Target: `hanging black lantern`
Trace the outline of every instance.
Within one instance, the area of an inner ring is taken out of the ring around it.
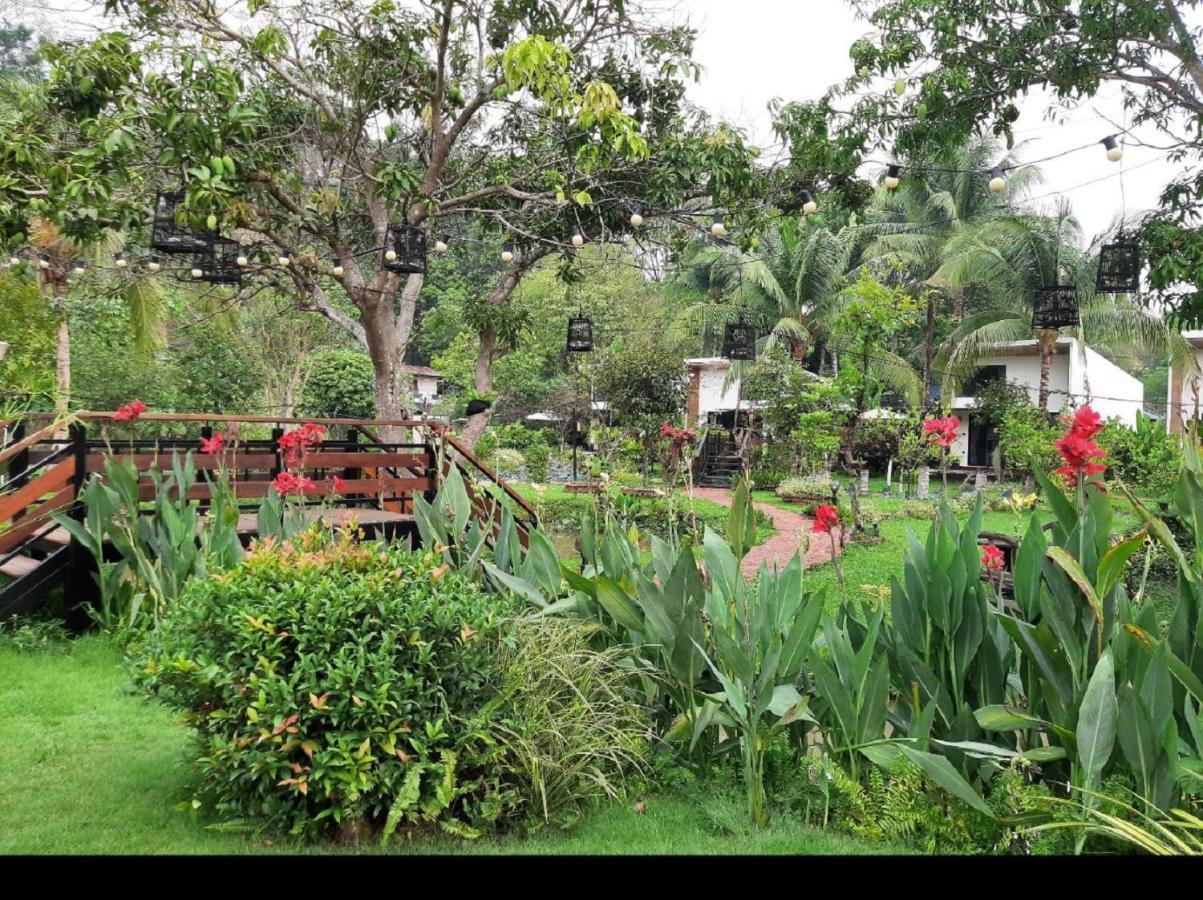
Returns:
[[[240,259],[245,260],[239,243],[235,240],[223,237],[218,237],[213,240],[210,250],[195,257],[194,268],[201,270],[200,280],[213,284],[227,284],[236,285],[240,284],[242,275]]]
[[[426,232],[424,228],[408,225],[388,225],[383,253],[382,266],[389,271],[407,274],[420,274],[426,272]]]
[[[1116,241],[1102,246],[1100,252],[1096,280],[1096,290],[1100,293],[1136,293],[1140,287],[1140,261],[1138,245],[1120,236]]]
[[[724,337],[721,355],[726,359],[745,361],[754,361],[756,357],[755,350],[756,335],[753,326],[742,319],[736,322],[728,322],[725,327]]]
[[[1060,285],[1037,290],[1035,294],[1032,323],[1033,330],[1041,330],[1077,326],[1080,321],[1077,291],[1076,287],[1071,285]]]
[[[201,254],[210,251],[212,234],[180,223],[180,217],[185,198],[185,190],[160,192],[157,194],[150,245],[153,250],[169,254],[186,253]]]
[[[583,315],[569,318],[568,324],[566,348],[568,352],[592,352],[593,346],[592,321]]]

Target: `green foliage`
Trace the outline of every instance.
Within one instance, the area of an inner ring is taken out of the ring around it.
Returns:
[[[310,532],[288,544],[256,550],[223,577],[194,580],[178,603],[171,606],[149,644],[143,679],[146,689],[183,712],[197,732],[198,795],[224,819],[251,819],[275,831],[314,836],[340,826],[350,834],[367,824],[392,829],[435,823],[456,833],[471,834],[513,812],[518,802],[480,710],[498,689],[494,647],[504,609],[460,574],[435,568],[437,559],[382,545],[353,543]]]
[[[543,483],[548,481],[550,461],[550,449],[546,443],[539,442],[530,444],[523,453],[525,465],[525,470],[528,480],[537,483]]]
[[[1135,429],[1130,428],[1114,420],[1109,422],[1097,438],[1098,445],[1107,452],[1108,476],[1120,479],[1140,494],[1161,498],[1170,496],[1177,483],[1181,462],[1181,457],[1176,436],[1166,432],[1164,426],[1149,419],[1138,411]]]
[[[11,272],[2,272],[0,276],[0,339],[9,345],[0,364],[0,385],[5,394],[20,393],[40,396],[43,403],[54,397],[54,364],[56,319],[49,304],[42,297],[34,281]]]
[[[373,381],[373,364],[365,353],[348,350],[329,350],[314,355],[312,366],[303,383],[301,394],[301,414],[307,416],[337,418],[370,418],[374,416]]]
[[[827,476],[815,475],[803,478],[795,477],[788,478],[779,483],[775,490],[776,495],[785,500],[814,504],[831,503],[833,498],[838,495],[839,483]]]
[[[1004,465],[1026,472],[1036,469],[1045,472],[1052,471],[1058,464],[1059,458],[1053,445],[1063,432],[1050,419],[1048,415],[1040,410],[1033,404],[1018,404],[1005,413],[998,428],[999,444]]]
[[[81,522],[60,513],[54,517],[90,555],[95,563],[101,604],[92,612],[103,629],[122,631],[156,623],[179,598],[191,579],[235,565],[243,555],[237,532],[238,506],[224,473],[209,481],[212,494],[211,507],[201,523],[199,501],[187,499],[187,493],[197,482],[191,450],[182,458],[173,450],[171,472],[165,473],[153,466],[148,473],[154,492],[149,514],[144,514],[139,495],[139,471],[133,460],[113,455],[106,460],[104,474],[94,473],[81,490],[85,513]],[[105,550],[109,543],[118,555],[115,562]]]

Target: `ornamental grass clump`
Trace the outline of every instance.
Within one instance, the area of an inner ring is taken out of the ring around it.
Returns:
[[[499,746],[481,712],[499,692],[496,643],[508,605],[478,588],[436,556],[309,531],[277,546],[259,546],[236,568],[214,577],[194,580],[178,603],[169,608],[149,645],[141,677],[148,690],[183,712],[197,734],[198,798],[224,820],[250,820],[266,830],[313,836],[335,832],[359,836],[390,824],[392,830],[435,825],[465,835],[502,821],[521,805]]]

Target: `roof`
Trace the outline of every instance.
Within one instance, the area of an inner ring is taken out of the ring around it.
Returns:
[[[399,367],[399,371],[403,374],[428,377],[441,378],[442,374],[426,366],[403,365]]]
[[[689,368],[726,368],[730,366],[732,361],[729,358],[721,357],[711,357],[689,358],[684,360],[685,366]]]
[[[1027,339],[1018,341],[998,343],[984,350],[983,357],[1039,355],[1039,341],[1035,339]],[[1054,352],[1059,354],[1068,352],[1075,345],[1075,339],[1070,337],[1062,336],[1057,338]]]
[[[1194,347],[1203,349],[1203,330],[1185,330],[1181,332],[1183,338],[1189,342]]]

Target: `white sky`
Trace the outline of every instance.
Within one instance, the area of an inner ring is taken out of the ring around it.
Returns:
[[[768,147],[774,143],[767,103],[776,96],[799,101],[819,98],[828,86],[853,74],[847,48],[870,29],[868,23],[857,19],[845,0],[683,0],[675,7],[678,15],[687,16],[699,33],[694,56],[704,69],[699,83],[691,87],[689,98],[718,116],[740,126],[757,146]],[[1041,165],[1045,183],[1034,191],[1035,205],[1049,208],[1057,201],[1054,192],[1067,196],[1082,227],[1085,241],[1108,228],[1121,209],[1121,180],[1128,212],[1154,206],[1161,189],[1175,172],[1159,151],[1129,145],[1121,163],[1109,162],[1101,145]],[[1021,159],[1036,160],[1096,140],[1116,131],[1102,116],[1121,123],[1125,122],[1117,85],[1103,85],[1102,96],[1065,115],[1068,121],[1055,123],[1045,120],[1046,101],[1034,99],[1021,106],[1021,116],[1015,127]],[[1158,144],[1155,133],[1142,132],[1145,139]],[[1106,176],[1115,176],[1091,185],[1083,183]],[[1126,175],[1117,177],[1122,165]]]

